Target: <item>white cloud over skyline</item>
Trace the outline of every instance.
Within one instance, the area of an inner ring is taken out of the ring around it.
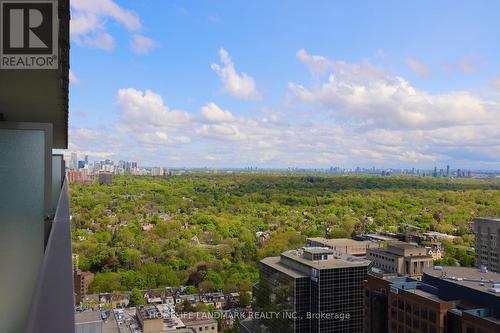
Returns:
[[[183,134],[193,121],[193,116],[188,112],[177,110],[171,110],[164,102],[163,98],[159,95],[149,90],[145,92],[131,88],[120,89],[117,94],[116,102],[119,109],[119,121],[117,128],[119,132],[132,138],[137,144],[146,146],[152,148],[158,145],[169,144],[173,145],[178,144],[186,144],[190,142],[190,137]]]
[[[220,102],[211,101],[187,111],[172,109],[161,95],[151,90],[142,91],[134,88],[118,89],[116,97],[118,124],[104,138],[102,147],[112,147],[113,138],[124,143],[112,153],[125,159],[140,156],[144,161],[161,165],[206,166],[269,166],[328,167],[333,165],[354,166],[415,166],[428,167],[453,162],[498,169],[500,148],[500,100],[488,99],[468,91],[451,91],[440,93],[431,93],[417,87],[409,81],[367,61],[353,63],[331,59],[323,55],[313,55],[301,48],[296,54],[297,59],[310,70],[313,83],[290,81],[287,92],[291,105],[284,104],[276,111],[263,105],[260,109],[255,109],[246,102],[258,93],[254,79],[245,73],[238,74],[228,52],[220,49],[221,65],[212,65],[212,69],[219,75],[226,93],[241,100],[242,105],[238,112]],[[82,128],[72,130],[72,146],[80,151],[92,151],[91,146],[102,132]],[[102,156],[102,148],[94,156]]]

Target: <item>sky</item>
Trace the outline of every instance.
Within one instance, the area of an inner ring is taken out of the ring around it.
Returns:
[[[453,168],[500,169],[500,5],[499,1],[442,0],[438,1],[300,1],[296,0],[252,1],[199,0],[194,1],[146,0],[72,0],[69,150],[96,160],[106,159],[138,161],[140,165],[172,167],[209,167],[326,168],[331,166],[356,167],[432,168],[449,164]]]

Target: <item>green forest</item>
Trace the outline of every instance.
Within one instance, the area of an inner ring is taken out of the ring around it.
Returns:
[[[113,186],[70,184],[72,223],[73,252],[79,256],[80,270],[97,273],[91,289],[95,292],[105,292],[185,285],[191,293],[217,291],[249,291],[258,278],[258,261],[263,258],[305,245],[305,237],[349,238],[356,234],[379,231],[402,232],[406,228],[423,231],[436,231],[458,236],[452,241],[443,242],[447,257],[443,261],[448,264],[473,265],[474,257],[465,248],[475,246],[470,224],[473,218],[479,216],[500,216],[500,182],[464,179],[442,179],[410,177],[344,176],[242,173],[193,173],[170,177],[146,177],[118,176],[113,179]],[[261,241],[255,236],[258,231],[270,231],[271,239]]]

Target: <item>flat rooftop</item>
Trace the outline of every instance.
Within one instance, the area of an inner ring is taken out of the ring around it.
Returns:
[[[285,251],[281,256],[297,262],[309,267],[321,270],[321,269],[325,269],[346,268],[353,267],[368,266],[370,262],[368,260],[354,257],[347,256],[347,255],[343,258],[334,258],[326,260],[319,260],[315,261],[309,260],[300,255],[300,251],[296,250]]]
[[[91,311],[93,312],[83,312],[75,313],[75,324],[81,324],[90,323],[101,322],[102,320],[99,312],[95,311]]]
[[[439,278],[445,281],[466,287],[500,297],[500,293],[495,294],[487,290],[493,287],[493,283],[500,284],[500,274],[492,272],[481,272],[478,268],[464,267],[457,267],[445,266],[440,269],[430,268],[424,269],[423,274]]]
[[[333,252],[331,249],[322,247],[306,247],[305,249],[304,247],[304,252],[307,252],[313,254],[333,254]]]
[[[397,241],[397,239],[393,237],[377,234],[365,234],[364,236],[375,239],[379,240],[384,241],[390,242]]]
[[[500,218],[498,217],[477,217],[479,218],[475,218],[474,221],[479,222],[496,222],[500,223]]]
[[[216,324],[217,320],[214,319],[210,313],[206,313],[198,312],[199,313],[194,313],[180,314],[179,316],[181,321],[187,326],[193,325]]]
[[[368,240],[364,241],[359,241],[351,239],[344,238],[332,239],[328,239],[321,237],[315,237],[313,238],[307,238],[307,240],[309,240],[313,242],[321,243],[332,247],[336,247],[357,246],[364,246],[367,244],[372,244],[373,242]]]
[[[138,307],[137,309],[141,314],[145,321],[146,320],[153,319],[157,319],[161,317],[161,313],[155,305],[151,304],[146,304],[146,305]]]
[[[414,244],[409,243],[405,242],[397,241],[389,244],[388,247],[393,247],[403,249],[415,249],[419,248],[419,246]]]
[[[384,248],[373,248],[368,250],[371,252],[375,252],[382,253],[388,256],[397,257],[412,258],[419,259],[432,258],[432,256],[425,254],[411,255],[417,251],[427,252],[426,249],[417,245],[409,243],[397,241],[398,242],[392,242],[388,244],[388,247]],[[415,250],[410,253],[406,253],[403,256],[403,253],[399,253],[391,251],[391,249],[397,249],[402,250],[406,252],[406,250]]]
[[[293,278],[300,278],[307,277],[307,276],[303,274],[289,268],[281,263],[280,262],[280,257],[269,257],[262,259],[260,262],[269,266]]]
[[[111,313],[109,318],[105,321],[103,321],[102,333],[120,333],[120,329],[116,320],[114,313]],[[110,311],[113,312],[115,311]]]
[[[428,299],[432,300],[432,301],[445,304],[446,303],[451,303],[448,301],[446,301],[440,298],[436,295],[434,294],[421,289],[415,288],[417,289],[409,290],[404,290],[406,291],[425,298]]]

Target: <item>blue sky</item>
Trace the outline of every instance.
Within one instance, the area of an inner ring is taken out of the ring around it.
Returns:
[[[137,160],[144,165],[216,167],[327,167],[331,166],[428,167],[450,164],[457,167],[495,169],[500,168],[500,25],[497,20],[500,9],[499,1],[248,1],[72,0],[72,74],[70,112],[70,149],[97,159],[103,158]]]

